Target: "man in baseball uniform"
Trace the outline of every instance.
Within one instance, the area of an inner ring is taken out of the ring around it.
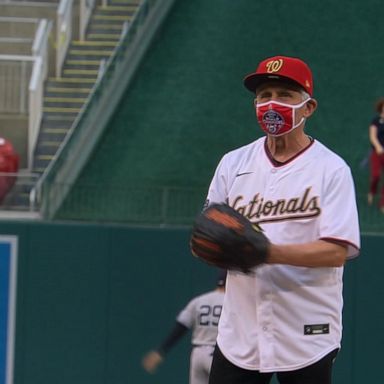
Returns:
[[[192,330],[192,335],[191,342],[193,347],[190,358],[190,363],[189,384],[208,384],[209,375],[212,359],[213,352],[216,342],[219,319],[221,314],[225,288],[226,276],[226,271],[221,271],[217,277],[216,289],[193,298],[177,316],[175,325],[169,334],[158,348],[147,353],[143,359],[143,367],[150,373],[154,373],[158,366],[163,360],[167,352],[190,330]]]
[[[313,97],[313,79],[309,66],[298,58],[277,56],[263,60],[254,72],[245,77],[244,86],[254,94],[254,106],[258,123],[266,135],[245,146],[227,153],[218,165],[210,186],[206,204],[226,203],[260,227],[271,242],[267,262],[248,274],[232,271],[228,272],[226,291],[209,384],[252,384],[269,383],[274,373],[281,384],[331,384],[332,364],[341,346],[342,328],[342,287],[343,267],[346,261],[358,255],[360,246],[359,228],[353,180],[350,169],[343,159],[319,142],[306,134],[304,130],[306,122],[316,110],[317,102]]]

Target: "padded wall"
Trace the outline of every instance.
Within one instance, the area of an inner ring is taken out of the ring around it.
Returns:
[[[217,271],[192,257],[188,249],[189,230],[133,228],[121,226],[33,223],[12,223],[0,222],[0,233],[19,236],[15,384],[112,384],[133,383],[137,384],[188,383],[189,336],[172,350],[156,376],[146,374],[139,363],[145,352],[159,343],[172,326],[177,313],[191,297],[214,287]],[[362,257],[348,263],[345,273],[344,343],[335,367],[335,384],[376,383],[380,381],[382,352],[384,335],[380,328],[384,315],[381,299],[384,293],[380,271],[384,269],[382,256],[383,237],[363,237]]]
[[[169,356],[169,361],[161,369],[158,377],[149,376],[141,367],[141,359],[145,352],[157,345],[173,325],[176,314],[192,296],[215,287],[216,269],[206,267],[190,255],[188,248],[188,232],[177,230],[172,231],[83,225],[63,225],[16,223],[8,224],[0,223],[0,233],[19,236],[19,255],[16,346],[15,384],[98,384],[145,383],[180,383],[187,382],[189,341],[187,336]]]

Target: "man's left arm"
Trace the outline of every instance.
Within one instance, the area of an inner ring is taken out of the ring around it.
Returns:
[[[269,252],[266,263],[271,264],[285,264],[304,267],[339,267],[343,266],[347,258],[347,246],[343,244],[335,242],[331,242],[323,240],[316,240],[318,241],[300,244],[280,245],[270,244]]]

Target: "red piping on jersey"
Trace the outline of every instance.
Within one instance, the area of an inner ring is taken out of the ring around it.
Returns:
[[[350,242],[346,240],[335,238],[327,237],[319,238],[319,240],[321,240],[337,244],[343,245],[347,245],[351,246],[357,250],[360,251],[360,248],[351,242]]]
[[[309,148],[310,148],[315,141],[314,139],[310,137],[310,144],[297,153],[289,159],[287,161],[281,162],[274,159],[268,147],[267,142],[267,136],[265,139],[264,146],[266,154],[270,161],[274,167],[278,167],[283,166],[287,164],[295,159],[299,156]]]

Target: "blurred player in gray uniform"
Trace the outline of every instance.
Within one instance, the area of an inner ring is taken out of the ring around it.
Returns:
[[[191,342],[193,347],[190,358],[190,363],[189,384],[207,384],[212,360],[212,356],[216,342],[219,319],[221,314],[225,288],[226,272],[222,271],[218,276],[216,289],[200,295],[192,299],[178,315],[174,327],[158,348],[147,353],[144,357],[142,362],[145,369],[148,373],[154,373],[159,364],[163,361],[167,352],[190,330],[192,330],[192,335]]]

